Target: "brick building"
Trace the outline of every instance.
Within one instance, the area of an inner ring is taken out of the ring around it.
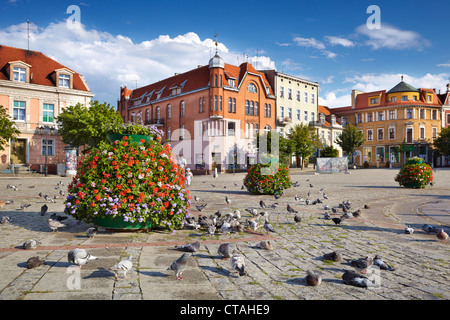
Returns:
[[[210,169],[215,161],[221,171],[235,167],[245,169],[250,164],[258,162],[255,138],[262,130],[267,131],[275,129],[275,97],[271,86],[265,74],[256,70],[248,61],[238,66],[227,64],[217,53],[211,58],[208,65],[198,67],[194,69],[130,91],[126,86],[121,88],[118,110],[125,122],[134,122],[141,118],[144,123],[158,126],[170,141],[176,155],[183,153],[191,169]]]
[[[362,131],[366,140],[365,144],[357,152],[355,163],[362,166],[365,161],[371,166],[380,165],[386,165],[389,160],[389,165],[397,167],[403,164],[406,158],[417,156],[423,158],[425,162],[431,163],[434,159],[432,144],[440,131],[442,122],[441,117],[442,104],[434,89],[416,88],[402,81],[389,91],[383,90],[368,93],[355,90],[352,93],[352,106],[332,109],[335,114],[341,117],[344,126],[349,123],[354,124],[358,130]]]
[[[0,45],[0,104],[8,110],[10,115],[14,120],[21,133],[16,141],[11,141],[5,151],[0,151],[0,168],[4,169],[11,164],[16,166],[30,164],[34,169],[39,170],[47,159],[49,173],[56,172],[56,164],[65,162],[64,145],[58,132],[58,125],[55,120],[63,108],[80,103],[88,105],[93,96],[82,75],[52,59],[40,52]],[[39,127],[43,128],[42,132],[38,131]]]

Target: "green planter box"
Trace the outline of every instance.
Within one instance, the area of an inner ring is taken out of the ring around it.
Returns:
[[[407,162],[407,164],[420,164],[424,161],[421,159],[408,159]]]
[[[121,141],[125,135],[126,136],[127,136],[130,141],[141,142],[139,141],[143,139],[146,141],[154,140],[152,136],[141,135],[131,134],[110,134],[106,137],[112,142],[113,142],[117,140]]]
[[[103,227],[107,229],[120,230],[133,231],[131,230],[147,229],[151,228],[152,222],[128,222],[124,220],[122,216],[117,216],[113,218],[109,216],[102,218],[98,217],[94,217],[93,220],[94,224],[100,227]]]

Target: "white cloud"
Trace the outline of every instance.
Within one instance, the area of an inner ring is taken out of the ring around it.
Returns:
[[[338,92],[343,90],[336,90],[338,91],[333,91],[326,93],[324,97],[319,97],[319,104],[325,106],[332,108],[350,106],[351,104],[351,91],[350,93],[337,96]]]
[[[334,46],[339,45],[346,47],[354,47],[355,45],[356,44],[352,41],[345,38],[333,36],[325,36],[326,41],[332,45]]]
[[[83,75],[92,91],[96,95],[94,99],[108,102],[115,105],[119,95],[120,85],[127,84],[129,88],[135,88],[136,82],[138,86],[146,85],[195,68],[199,65],[207,65],[210,58],[215,53],[216,47],[214,40],[209,38],[202,40],[196,33],[191,32],[173,37],[166,35],[161,35],[156,38],[137,43],[125,35],[117,35],[93,29],[87,29],[82,24],[80,29],[68,29],[65,21],[50,24],[42,29],[32,23],[30,38],[30,49],[41,52]],[[27,48],[27,37],[24,31],[26,23],[8,27],[0,30],[0,44],[22,48]],[[223,43],[218,43],[219,53],[226,63],[237,64],[237,56],[243,56],[239,53],[231,52]],[[251,57],[252,62],[257,62],[259,68],[275,68],[275,63],[265,56]]]
[[[315,39],[316,38],[310,38],[294,37],[293,40],[297,46],[310,47],[321,50],[323,50],[326,48],[324,44],[320,41]]]
[[[450,61],[449,63],[439,64],[438,64],[435,66],[442,67],[450,67]]]
[[[405,50],[410,49],[421,50],[425,47],[429,46],[430,42],[422,37],[420,34],[414,31],[402,30],[388,24],[382,23],[380,29],[369,29],[366,25],[362,25],[356,28],[357,34],[368,38],[368,39],[364,41],[364,44],[371,47],[376,50],[384,48],[398,50]]]

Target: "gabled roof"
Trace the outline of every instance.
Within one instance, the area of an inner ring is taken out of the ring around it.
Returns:
[[[57,70],[63,69],[68,71],[73,72],[73,89],[91,92],[80,74],[54,60],[40,52],[0,45],[0,80],[10,80],[6,71],[9,62],[15,62],[19,61],[30,65],[30,71],[33,75],[31,83],[41,85],[55,87],[55,83],[50,75]]]

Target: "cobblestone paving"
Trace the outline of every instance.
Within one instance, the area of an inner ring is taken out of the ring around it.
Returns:
[[[435,186],[420,190],[400,188],[393,179],[398,170],[384,169],[350,170],[351,174],[316,175],[310,169],[302,170],[291,170],[291,180],[299,182],[300,186],[286,191],[278,201],[271,196],[254,196],[241,189],[243,173],[220,175],[217,179],[210,176],[194,176],[190,194],[200,196],[199,204],[208,201],[208,207],[202,214],[210,215],[219,209],[233,211],[239,209],[243,214],[242,221],[249,217],[244,208],[259,208],[259,200],[264,199],[269,205],[277,201],[280,205],[275,209],[265,209],[276,232],[267,236],[262,228],[254,232],[247,230],[241,233],[206,235],[205,230],[180,230],[173,234],[158,230],[147,232],[112,232],[104,230],[92,239],[85,236],[88,225],[67,219],[69,226],[56,233],[49,229],[46,220],[53,212],[62,214],[63,208],[62,197],[48,204],[49,210],[45,217],[40,217],[40,208],[46,200],[38,196],[39,192],[53,196],[59,194],[55,184],[62,180],[66,187],[71,178],[30,176],[18,177],[0,177],[0,200],[11,200],[15,202],[0,209],[0,216],[11,216],[11,224],[0,225],[0,300],[27,299],[40,300],[55,299],[78,300],[91,299],[114,300],[210,300],[273,300],[359,300],[402,300],[419,299],[430,300],[449,299],[450,295],[450,245],[437,240],[436,236],[421,231],[421,226],[426,223],[443,228],[450,233],[450,170],[440,169],[435,172]],[[322,259],[323,254],[339,249],[346,259],[378,255],[394,267],[396,271],[379,271],[379,286],[372,288],[361,288],[345,285],[342,280],[343,270],[353,270],[347,262],[329,262]],[[182,254],[174,245],[201,240],[200,250],[193,254],[181,281],[176,281],[173,271],[167,270],[168,266]],[[246,261],[247,276],[239,277],[217,253],[218,246],[224,242],[233,242]],[[339,227],[331,221],[323,219],[325,205],[333,207],[345,200],[351,201],[352,210],[361,209],[362,215],[358,218],[346,219]],[[67,252],[74,247],[83,248],[100,259],[89,262],[78,271],[73,269],[67,261]],[[117,282],[109,268],[129,255],[133,257],[134,266],[125,280],[122,275]],[[321,272],[323,283],[317,287],[307,287],[304,278],[308,269]],[[45,264],[35,269],[26,269],[26,262],[32,255],[47,259]],[[22,243],[31,237],[41,242],[36,250],[21,250]],[[306,200],[309,190],[311,200],[321,198],[323,204],[309,205],[294,200],[295,194]],[[302,214],[302,223],[295,224],[293,214],[286,211],[287,202]],[[257,245],[261,239],[270,239],[274,245],[274,250],[261,249]],[[411,235],[403,233],[407,224],[417,230]],[[15,184],[19,191],[6,188],[7,184]],[[225,194],[233,201],[228,205],[224,202]],[[26,203],[32,205],[22,210],[19,205]],[[191,214],[197,215],[194,200]],[[323,199],[321,187],[329,199]]]

